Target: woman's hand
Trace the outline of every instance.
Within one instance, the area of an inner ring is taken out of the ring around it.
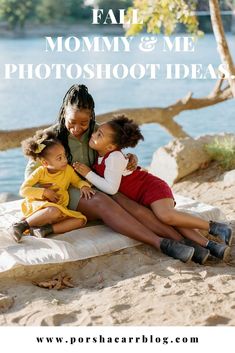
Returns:
[[[84,164],[78,162],[74,162],[76,163],[73,163],[73,167],[81,176],[86,177],[86,175],[92,170]]]
[[[46,188],[45,187],[43,194],[43,199],[45,199],[51,202],[56,203],[59,201],[59,195],[53,190]]]
[[[126,156],[129,160],[129,162],[126,168],[131,171],[133,171],[137,169],[138,163],[138,159],[136,155],[129,153],[127,154],[126,155]]]
[[[92,188],[85,186],[80,189],[81,193],[81,198],[83,197],[87,200],[92,198],[93,195],[95,195],[95,190],[92,189]]]

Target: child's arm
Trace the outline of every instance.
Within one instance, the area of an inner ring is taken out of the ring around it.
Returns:
[[[29,176],[23,183],[21,186],[20,191],[20,196],[25,197],[32,198],[43,199],[44,188],[35,187],[34,185],[38,183],[40,179],[39,179],[41,175],[41,168],[37,168],[34,172],[32,172]]]
[[[32,173],[29,176],[23,183],[20,189],[20,196],[27,198],[32,198],[40,200],[43,200],[47,199],[52,202],[56,203],[59,199],[55,191],[49,189],[45,189],[40,187],[35,186],[39,181],[43,171],[43,167],[39,167]]]
[[[73,186],[79,188],[81,191],[81,197],[83,197],[86,199],[90,199],[95,193],[95,192],[91,187],[91,185],[87,182],[81,179],[76,173],[73,169],[73,168],[69,166],[70,176],[70,182],[72,185]]]
[[[73,186],[80,189],[85,186],[90,188],[92,186],[86,181],[81,179],[74,170],[71,166],[69,166],[70,180],[70,182],[72,185]]]
[[[105,161],[105,166],[104,177],[101,177],[92,171],[90,171],[84,175],[82,174],[84,170],[83,166],[79,163],[76,170],[95,186],[102,191],[108,194],[113,195],[118,192],[120,185],[123,172],[126,168],[128,161],[121,152],[115,151],[109,155],[109,156]],[[80,164],[80,168],[79,165]]]

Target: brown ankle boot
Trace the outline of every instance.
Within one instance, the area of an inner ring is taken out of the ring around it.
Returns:
[[[26,220],[22,220],[22,221],[17,222],[12,225],[10,229],[10,233],[13,238],[16,242],[20,242],[24,232],[31,227],[29,225]]]
[[[194,248],[181,243],[171,239],[166,239],[164,237],[161,241],[160,248],[163,253],[167,255],[176,259],[178,259],[185,263],[189,262],[192,258],[194,253]]]
[[[210,221],[209,224],[209,234],[219,237],[223,242],[229,246],[233,245],[232,244],[232,240],[233,236],[232,232],[232,228],[227,225],[228,224],[218,222]]]
[[[51,224],[46,224],[46,225],[39,227],[31,227],[30,229],[30,233],[31,235],[36,237],[39,238],[43,238],[50,234],[53,234],[53,228]]]

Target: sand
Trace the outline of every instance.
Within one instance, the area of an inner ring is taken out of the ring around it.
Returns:
[[[184,264],[178,260],[174,260],[156,251],[149,246],[143,245],[123,250],[110,255],[101,256],[88,260],[58,265],[33,266],[12,271],[10,278],[3,274],[0,278],[0,309],[2,313],[0,317],[0,325],[13,326],[22,325],[33,326],[37,325],[44,326],[111,325],[184,326],[200,326],[235,325],[235,245],[233,241],[231,261],[226,264],[212,258],[203,266],[194,263]],[[220,207],[227,216],[235,231],[235,183],[225,183],[218,172],[218,166],[214,164],[208,169],[193,174],[174,186],[175,190],[179,193]],[[58,291],[53,289],[49,290],[35,286],[32,282],[38,279],[44,280],[58,273],[67,273],[73,278],[74,288],[68,288]]]

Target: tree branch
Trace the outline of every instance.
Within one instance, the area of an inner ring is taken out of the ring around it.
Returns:
[[[138,125],[149,123],[157,123],[167,130],[167,132],[176,138],[182,138],[190,136],[183,130],[182,126],[173,120],[177,116],[183,111],[199,109],[221,103],[233,97],[229,86],[221,90],[221,82],[219,81],[210,95],[202,98],[193,98],[191,91],[184,97],[168,107],[162,108],[159,107],[151,108],[123,109],[103,114],[97,116],[97,121],[101,123],[111,119],[114,114],[126,114],[135,121]],[[20,146],[21,141],[33,135],[37,130],[46,128],[48,125],[46,126],[41,126],[17,130],[4,131],[0,130],[0,150],[6,150],[11,148],[15,148]]]

